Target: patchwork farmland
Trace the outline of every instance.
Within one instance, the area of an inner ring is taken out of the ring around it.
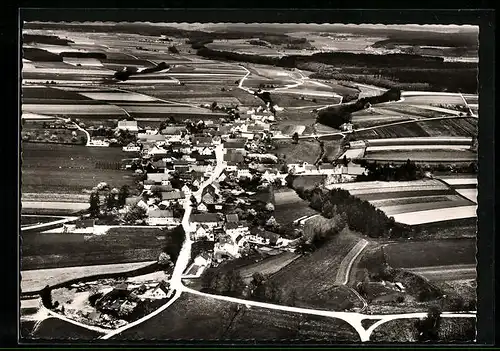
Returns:
[[[329,185],[328,188],[338,188],[346,190],[352,195],[369,202],[392,218],[397,222],[410,225],[415,225],[445,221],[450,221],[467,218],[476,217],[477,204],[461,195],[440,180],[425,179],[419,181],[397,182],[386,182],[378,181],[340,184]]]

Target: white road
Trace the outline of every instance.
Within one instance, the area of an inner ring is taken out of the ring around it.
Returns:
[[[74,221],[78,219],[78,217],[65,217],[65,218],[46,223],[21,227],[21,232],[31,230],[41,229],[55,225],[63,224],[66,223]]]

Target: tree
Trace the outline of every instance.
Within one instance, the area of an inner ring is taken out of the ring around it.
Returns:
[[[147,211],[143,207],[136,205],[135,205],[125,214],[124,219],[127,222],[133,222],[144,219],[146,217]]]
[[[92,192],[89,199],[89,203],[90,205],[89,210],[90,214],[92,217],[96,217],[99,215],[100,211],[100,201],[99,194],[96,192]]]
[[[109,210],[116,206],[116,201],[115,196],[114,194],[110,192],[106,197],[106,208]]]
[[[54,307],[52,302],[51,291],[51,290],[48,284],[41,290],[40,294],[43,306],[49,309],[51,309]]]
[[[122,208],[126,203],[126,199],[128,198],[129,194],[129,189],[128,185],[123,185],[120,189],[118,194],[118,198],[117,203],[118,207]]]
[[[168,49],[169,52],[174,54],[178,54],[179,52],[179,50],[174,46],[170,46]]]
[[[161,252],[158,259],[158,263],[160,266],[168,268],[169,267],[173,266],[173,263],[171,258],[170,255],[165,252]]]
[[[429,309],[428,314],[426,318],[420,321],[418,321],[416,326],[418,331],[418,340],[422,342],[435,341],[439,341],[439,330],[441,319],[441,313],[440,309],[436,306],[431,306]]]
[[[297,132],[295,132],[292,136],[292,143],[294,144],[298,144],[299,138],[299,136]]]
[[[217,102],[215,101],[211,104],[211,108],[212,110],[216,109],[217,105]]]

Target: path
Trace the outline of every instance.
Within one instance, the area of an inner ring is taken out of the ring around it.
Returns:
[[[466,116],[458,116],[454,115],[452,116],[441,116],[437,117],[425,118],[417,120],[411,120],[394,122],[386,124],[370,127],[356,129],[351,132],[341,132],[327,133],[319,135],[312,135],[300,136],[299,139],[321,138],[333,136],[343,136],[346,134],[365,131],[370,130],[375,130],[381,128],[410,123],[432,121],[437,120],[452,119],[467,118],[471,118]],[[272,139],[291,139],[293,136],[273,136]]]
[[[368,244],[368,241],[362,238],[349,252],[344,258],[341,262],[336,277],[335,284],[340,285],[346,285],[348,282],[352,266],[357,257],[358,257]]]
[[[31,230],[43,229],[44,228],[66,223],[74,221],[78,219],[78,217],[65,217],[65,218],[58,220],[46,223],[39,224],[35,225],[21,227],[21,232]]]

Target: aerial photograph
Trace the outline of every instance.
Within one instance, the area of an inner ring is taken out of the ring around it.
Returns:
[[[25,343],[153,341],[166,344],[184,342],[334,344],[385,343],[476,343],[476,259],[478,160],[478,25],[440,25],[94,22],[23,22],[20,31],[21,206],[19,236],[19,341]]]

